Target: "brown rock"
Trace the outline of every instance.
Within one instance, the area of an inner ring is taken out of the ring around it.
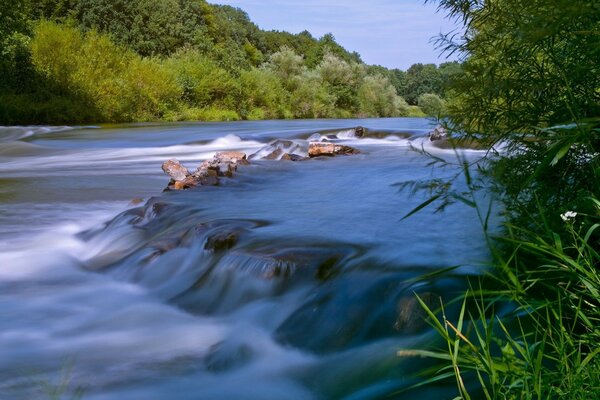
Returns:
[[[237,170],[237,166],[235,163],[231,162],[220,162],[218,165],[217,173],[219,176],[232,177],[233,177],[233,173]]]
[[[448,138],[448,134],[446,130],[443,126],[439,125],[428,134],[430,141],[434,141],[443,140]]]
[[[281,158],[282,154],[284,154],[282,149],[278,148],[275,149],[275,150],[263,157],[263,159],[268,160],[276,160]]]
[[[218,174],[217,170],[213,169],[208,169],[204,168],[197,171],[192,175],[200,184],[205,186],[208,185],[212,185],[214,186],[219,184]]]
[[[360,152],[358,150],[348,146],[331,143],[315,142],[310,142],[308,152],[309,157],[327,156],[346,155],[357,154]]]
[[[185,184],[181,181],[176,181],[171,185],[168,187],[171,188],[174,190],[181,190],[185,188]]]
[[[208,237],[204,247],[205,250],[214,251],[219,251],[228,250],[234,247],[238,240],[238,232],[230,232],[228,233],[222,233],[218,234]]]
[[[175,181],[181,181],[185,179],[190,173],[185,167],[180,164],[180,162],[174,159],[166,161],[162,164],[162,168],[163,172],[173,179]]]
[[[305,157],[295,154],[284,153],[281,157],[280,159],[282,160],[295,161],[301,161],[307,159],[307,157]]]
[[[214,159],[220,162],[232,162],[236,164],[243,165],[249,165],[246,154],[242,152],[236,151],[228,151],[226,152],[220,152],[215,155]]]

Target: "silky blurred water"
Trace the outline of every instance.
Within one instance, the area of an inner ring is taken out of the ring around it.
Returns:
[[[409,180],[452,177],[457,167],[428,166],[431,159],[409,148],[422,146],[437,156],[453,161],[454,152],[433,147],[424,135],[433,127],[427,119],[396,119],[276,121],[76,127],[0,127],[0,399],[49,399],[54,390],[68,397],[81,391],[84,399],[330,399],[437,398],[450,396],[444,385],[418,391],[398,392],[417,381],[414,376],[428,361],[397,358],[397,349],[430,346],[437,340],[412,303],[415,291],[436,298],[450,298],[462,290],[461,274],[476,273],[489,256],[475,210],[458,203],[435,215],[428,208],[402,221],[401,217],[427,198],[398,191],[398,184]],[[326,136],[361,150],[361,154],[294,162],[256,159],[218,186],[163,193],[168,180],[159,167],[164,160],[175,157],[191,169],[221,150],[239,150],[251,154],[276,139],[291,139],[300,146]],[[455,274],[431,280],[417,277],[460,264]],[[229,235],[236,239],[222,248],[211,248],[210,241]],[[350,129],[359,125],[368,128],[368,136],[357,138]],[[473,160],[483,155],[469,150],[465,156]],[[414,317],[404,321],[407,306]]]

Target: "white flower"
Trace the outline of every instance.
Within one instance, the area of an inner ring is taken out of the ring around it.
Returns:
[[[568,211],[563,214],[560,215],[563,221],[567,222],[570,219],[574,218],[577,216],[577,212],[572,211]]]

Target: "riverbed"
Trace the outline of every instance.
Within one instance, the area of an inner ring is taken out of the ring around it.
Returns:
[[[418,118],[272,121],[217,123],[150,124],[77,127],[0,127],[0,399],[53,398],[51,393],[81,394],[83,399],[326,399],[435,398],[451,393],[446,386],[402,392],[420,379],[414,376],[428,360],[398,358],[397,350],[432,347],[438,341],[413,299],[416,292],[439,304],[439,298],[450,299],[462,290],[460,275],[478,273],[489,257],[481,226],[474,209],[459,202],[436,214],[427,208],[406,219],[401,218],[426,199],[428,194],[399,191],[402,182],[453,177],[461,167],[431,165],[432,158],[413,150],[418,147],[453,162],[454,152],[433,147],[425,135],[435,126],[430,120]],[[219,151],[236,150],[251,155],[278,138],[303,143],[309,140],[328,140],[357,148],[361,154],[296,161],[254,159],[218,185],[163,192],[169,180],[160,167],[162,162],[174,157],[192,170]],[[451,275],[421,278],[457,265]],[[352,134],[355,126],[368,128],[364,138]],[[469,160],[484,155],[477,151],[464,151]]]

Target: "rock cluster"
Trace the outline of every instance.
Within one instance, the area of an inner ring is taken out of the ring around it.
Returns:
[[[219,177],[232,177],[234,173],[237,169],[238,165],[245,165],[249,164],[245,153],[234,151],[217,153],[212,159],[203,161],[195,172],[191,173],[178,161],[174,159],[169,160],[163,163],[162,169],[171,179],[167,188],[169,190],[180,190],[202,185],[219,185]]]
[[[238,165],[248,165],[249,161],[245,153],[236,151],[218,152],[213,158],[202,162],[198,167],[196,171],[192,173],[178,161],[174,159],[167,160],[162,165],[162,169],[171,179],[166,190],[181,190],[199,186],[218,185],[220,177],[233,177]],[[255,153],[249,158],[296,161],[300,161],[315,157],[359,154],[358,150],[352,147],[328,142],[309,142],[308,149],[292,141],[284,140],[277,140]],[[293,152],[308,152],[308,157]]]

